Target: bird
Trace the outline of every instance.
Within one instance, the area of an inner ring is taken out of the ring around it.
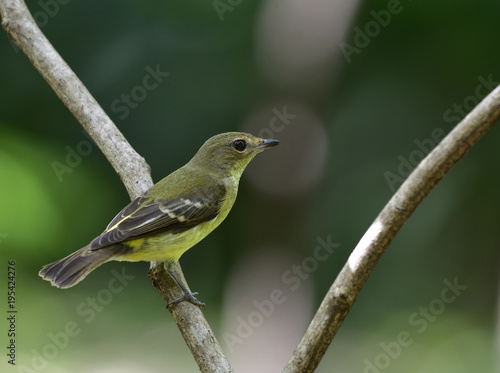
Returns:
[[[62,259],[46,265],[40,270],[39,275],[57,288],[67,289],[81,282],[88,274],[101,265],[109,261],[162,261],[166,263],[176,263],[182,254],[199,242],[214,230],[227,216],[236,200],[240,178],[246,167],[256,154],[281,143],[277,140],[260,138],[244,132],[228,132],[213,136],[205,142],[190,161],[158,182],[143,194],[133,200],[114,217],[103,232],[87,245]],[[169,303],[187,300],[195,304],[202,305],[172,271],[168,271],[185,295]]]

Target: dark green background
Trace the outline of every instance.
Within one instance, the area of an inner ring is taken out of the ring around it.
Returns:
[[[363,2],[339,29],[298,22],[288,41],[269,31],[269,11],[277,15],[277,31],[291,8],[306,17],[329,2],[270,2],[243,1],[219,17],[211,1],[71,1],[61,4],[49,1],[27,2],[51,42],[134,147],[149,162],[155,182],[189,160],[206,138],[224,131],[241,130],[273,134],[283,145],[258,156],[242,179],[238,201],[224,225],[180,259],[190,286],[208,306],[205,314],[238,372],[280,371],[323,296],[367,228],[394,192],[386,180],[387,171],[397,175],[399,166],[419,157],[415,140],[429,144],[436,128],[448,133],[457,122],[448,115],[459,105],[469,106],[493,88],[482,84],[483,79],[500,82],[500,3],[496,1],[401,1],[398,12],[370,38],[370,42],[347,60],[342,54],[340,42],[355,46],[356,35],[374,20],[373,13],[388,9],[388,1]],[[110,263],[98,269],[77,287],[62,292],[36,276],[41,267],[89,243],[129,200],[124,187],[99,150],[90,144],[77,122],[21,52],[4,35],[0,35],[0,240],[2,285],[7,275],[7,260],[17,261],[17,364],[39,371],[60,372],[197,371],[196,367],[171,318],[147,276],[147,263]],[[391,245],[370,278],[317,371],[326,372],[366,372],[369,362],[387,363],[380,372],[492,372],[498,369],[497,320],[500,189],[499,131],[494,127],[454,168],[420,206]],[[287,298],[231,353],[223,336],[236,335],[238,316],[245,320],[274,289],[284,290]],[[122,120],[111,103],[141,85],[146,74],[157,66],[170,74]],[[295,266],[311,262],[318,240],[328,238],[340,245],[292,291],[281,277]],[[421,307],[438,306],[445,279],[468,287],[452,302],[438,312],[422,332],[408,321]],[[87,323],[86,302],[108,286],[114,270],[136,277]],[[58,340],[61,346],[45,366],[35,353],[50,353],[51,337],[77,324],[79,335]],[[65,163],[69,148],[86,152],[60,180],[53,169],[53,162]],[[271,119],[284,108],[297,117],[272,129]],[[303,52],[297,50],[315,26],[326,39],[316,44],[314,37]],[[393,343],[406,331],[413,341],[399,351]],[[393,357],[385,362],[383,346],[392,346]],[[276,70],[263,68],[277,59],[282,59]],[[0,333],[6,338],[8,323],[4,321]]]

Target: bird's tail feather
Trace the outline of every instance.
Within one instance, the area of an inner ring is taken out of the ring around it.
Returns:
[[[91,251],[88,245],[60,260],[44,266],[38,274],[44,279],[50,281],[52,285],[62,289],[72,287],[84,279],[89,273],[102,264],[106,262],[116,255],[116,251],[113,246]]]

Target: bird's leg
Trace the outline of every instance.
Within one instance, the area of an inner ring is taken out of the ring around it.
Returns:
[[[198,292],[193,292],[189,291],[185,284],[180,280],[176,273],[170,270],[169,266],[165,265],[166,270],[172,278],[177,284],[183,292],[183,295],[171,301],[167,304],[167,308],[174,304],[184,301],[188,301],[195,305],[203,308],[207,307],[205,303],[199,301],[194,295],[198,295]]]

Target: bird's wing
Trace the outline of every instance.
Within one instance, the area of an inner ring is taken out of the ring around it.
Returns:
[[[215,186],[211,185],[210,192],[198,187],[189,188],[181,193],[182,197],[175,197],[163,201],[161,197],[153,198],[146,196],[137,198],[124,208],[110,223],[104,232],[90,243],[90,250],[96,250],[115,243],[166,232],[179,233],[196,226],[201,223],[214,219],[218,215],[221,204],[226,194],[226,188],[222,185]]]

